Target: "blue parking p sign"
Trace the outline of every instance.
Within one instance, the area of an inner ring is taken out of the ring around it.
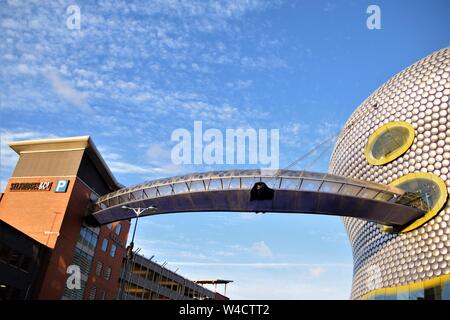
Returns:
[[[70,180],[58,180],[56,183],[56,185],[54,191],[56,193],[65,193],[67,190],[69,183]]]

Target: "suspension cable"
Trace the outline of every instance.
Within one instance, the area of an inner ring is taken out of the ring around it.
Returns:
[[[336,137],[337,138],[340,132],[339,131],[334,134],[325,140],[316,145],[304,154],[289,164],[289,165],[282,169],[283,170],[288,170],[299,163],[299,162],[303,160],[312,154],[318,149],[322,146],[328,143],[333,141]],[[281,174],[281,170],[278,170],[275,176],[277,176]]]

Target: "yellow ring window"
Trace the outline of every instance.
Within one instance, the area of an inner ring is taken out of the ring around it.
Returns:
[[[415,206],[420,207],[427,211],[425,215],[404,228],[401,232],[407,232],[413,230],[429,221],[430,220],[439,213],[447,201],[448,195],[446,184],[439,176],[430,173],[418,172],[406,175],[392,182],[390,185],[404,190],[408,192],[408,197],[406,200],[411,202],[415,202]]]
[[[414,129],[411,124],[404,122],[390,122],[380,127],[370,136],[364,152],[366,158],[369,163],[375,165],[383,165],[396,159],[406,152],[412,144],[414,140]]]

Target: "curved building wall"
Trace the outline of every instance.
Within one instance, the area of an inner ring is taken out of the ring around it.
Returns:
[[[432,54],[409,67],[392,78],[377,90],[356,109],[346,124],[337,141],[330,163],[330,173],[379,183],[388,184],[405,175],[416,172],[426,172],[438,175],[445,183],[450,193],[450,113],[449,106],[450,84],[449,78],[450,68],[450,46]],[[450,207],[448,197],[445,205],[433,218],[421,226],[411,231],[403,233],[384,233],[376,224],[353,218],[342,218],[353,249],[354,269],[352,291],[352,299],[363,298],[377,289],[399,287],[416,283],[426,283],[428,279],[443,279],[448,280],[450,272]],[[364,149],[372,133],[385,124],[396,121],[407,122],[413,126],[415,133],[414,141],[407,151],[391,162],[381,165],[371,165],[364,156]]]

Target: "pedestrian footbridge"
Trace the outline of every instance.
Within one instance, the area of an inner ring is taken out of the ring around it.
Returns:
[[[120,220],[137,217],[130,208],[143,208],[152,206],[156,209],[144,211],[140,216],[170,213],[193,212],[268,212],[314,214],[341,216],[358,218],[394,227],[404,226],[424,215],[428,209],[425,202],[419,200],[417,195],[395,187],[324,173],[317,173],[304,171],[282,170],[274,171],[258,170],[247,170],[219,171],[198,173],[151,181],[134,186],[121,189],[98,198],[95,204],[90,219],[101,225]]]

